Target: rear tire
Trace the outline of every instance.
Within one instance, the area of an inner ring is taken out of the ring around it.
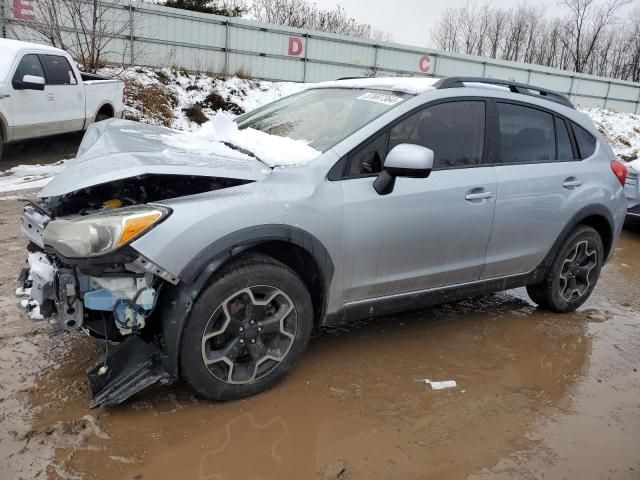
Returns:
[[[313,309],[310,295],[300,277],[287,266],[267,255],[249,254],[236,259],[214,276],[209,285],[195,302],[182,336],[180,348],[180,365],[182,377],[197,393],[210,400],[233,400],[261,393],[281,381],[296,365],[309,341],[313,325]]]
[[[543,282],[527,287],[527,292],[532,301],[536,303],[540,308],[560,313],[573,311],[580,307],[590,296],[598,280],[604,259],[604,250],[602,240],[598,232],[590,226],[580,225],[566,238],[559,250]]]

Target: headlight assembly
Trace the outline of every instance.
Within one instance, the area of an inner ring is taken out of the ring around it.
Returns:
[[[95,257],[112,252],[129,243],[142,235],[170,214],[170,210],[164,207],[147,205],[135,206],[102,211],[98,213],[74,218],[54,220],[48,223],[43,234],[44,244],[52,247],[63,256],[70,258]]]

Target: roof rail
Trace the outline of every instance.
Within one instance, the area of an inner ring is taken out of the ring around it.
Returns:
[[[561,104],[570,108],[575,109],[575,107],[569,99],[563,94],[543,88],[521,83],[505,80],[481,77],[463,77],[446,77],[441,79],[433,85],[437,89],[466,87],[465,83],[478,83],[508,87],[511,92],[542,98]]]

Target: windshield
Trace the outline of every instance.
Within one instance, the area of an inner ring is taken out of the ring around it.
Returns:
[[[305,141],[316,150],[324,152],[365,125],[410,97],[410,94],[368,89],[325,88],[308,90],[282,99],[254,112],[249,113],[238,120],[239,129],[250,128],[274,135]]]

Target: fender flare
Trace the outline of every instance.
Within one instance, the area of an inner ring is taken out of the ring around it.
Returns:
[[[282,241],[296,245],[307,251],[315,261],[319,271],[323,278],[325,306],[334,271],[334,264],[326,248],[315,236],[304,230],[288,225],[273,224],[245,228],[220,238],[200,251],[180,272],[181,283],[177,286],[165,285],[162,298],[158,309],[163,336],[163,348],[165,355],[162,366],[176,379],[179,375],[179,352],[182,332],[194,303],[212,275],[231,259],[254,246],[271,241]]]
[[[597,204],[584,207],[577,212],[572,217],[562,230],[551,248],[545,257],[536,269],[532,273],[530,277],[529,284],[533,284],[538,283],[544,279],[562,244],[567,237],[576,227],[589,217],[598,216],[606,220],[611,238],[607,239],[603,239],[603,244],[607,240],[611,241],[613,238],[615,227],[613,216],[608,208],[603,205]],[[605,261],[610,257],[610,249],[606,254]]]

